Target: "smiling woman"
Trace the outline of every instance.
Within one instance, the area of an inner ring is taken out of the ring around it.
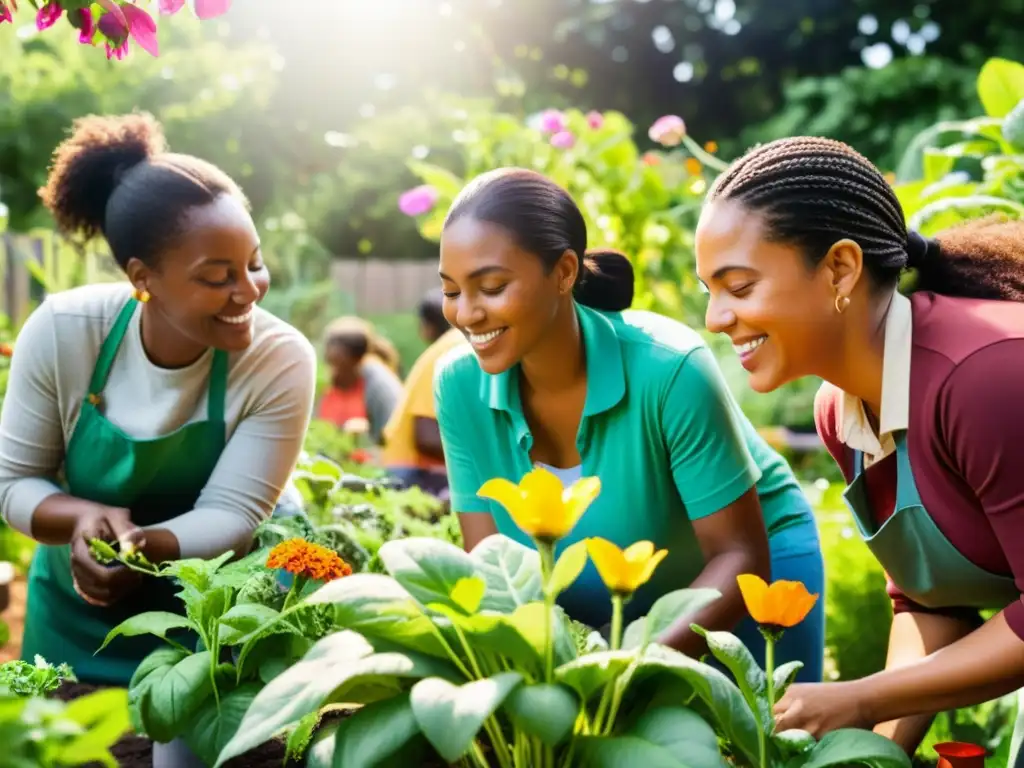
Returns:
[[[129,283],[86,286],[50,296],[27,320],[13,355],[8,390],[0,417],[0,513],[12,526],[40,542],[31,567],[23,659],[39,654],[54,664],[68,662],[82,682],[124,685],[158,639],[119,638],[95,656],[109,629],[138,612],[182,610],[165,580],[141,581],[136,572],[98,565],[88,551],[90,537],[136,545],[152,562],[248,551],[256,524],[271,514],[298,456],[312,406],[316,359],[310,343],[296,330],[256,306],[270,287],[256,231],[239,188],[223,172],[198,158],[167,153],[159,125],[149,116],[84,117],[57,151],[42,197],[64,232],[104,237]]]

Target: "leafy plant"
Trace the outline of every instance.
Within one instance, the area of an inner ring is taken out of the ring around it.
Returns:
[[[555,476],[541,469],[529,473],[518,486],[502,481],[489,482],[479,491],[506,504],[516,523],[534,538],[535,550],[501,535],[490,536],[468,553],[448,542],[420,537],[387,542],[379,552],[389,574],[361,574],[322,586],[303,602],[333,606],[341,630],[321,639],[302,659],[255,695],[234,737],[221,752],[216,766],[292,728],[314,727],[326,711],[344,709],[349,716],[325,724],[314,734],[306,761],[309,767],[411,765],[434,752],[448,763],[471,766],[678,765],[721,768],[727,754],[734,765],[796,767],[856,764],[909,767],[909,759],[894,743],[870,732],[851,729],[833,733],[818,742],[804,732],[775,733],[770,703],[784,692],[800,665],[761,670],[735,636],[726,632],[704,632],[712,652],[734,673],[739,685],[714,668],[657,643],[658,636],[672,623],[720,596],[712,589],[684,589],[663,596],[644,617],[622,628],[622,606],[665,555],[643,541],[623,552],[600,540],[577,542],[553,560],[554,541],[568,533],[599,490],[595,478],[586,478],[565,490]],[[597,638],[582,654],[567,616],[554,604],[558,594],[577,579],[589,554],[612,593],[613,617],[610,647]]]
[[[64,681],[76,682],[76,678],[70,667],[64,663],[54,666],[37,654],[32,665],[22,660],[13,660],[0,665],[0,689],[5,689],[11,694],[22,696],[40,696],[56,691]]]

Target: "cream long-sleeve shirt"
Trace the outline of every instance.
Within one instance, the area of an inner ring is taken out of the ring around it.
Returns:
[[[227,444],[194,509],[158,526],[172,531],[179,541],[182,557],[211,558],[229,549],[239,552],[248,550],[255,527],[271,514],[299,455],[311,414],[315,386],[316,354],[310,342],[296,329],[260,308],[255,309],[253,343],[244,351],[230,354],[225,411]],[[131,291],[129,284],[114,283],[81,287],[49,296],[30,317],[18,336],[0,421],[0,514],[14,528],[30,536],[33,512],[46,497],[62,491],[56,483],[101,346]],[[103,395],[105,417],[131,437],[146,439],[166,435],[185,424],[206,419],[212,349],[187,368],[169,370],[154,365],[145,354],[140,333],[141,308],[135,312],[112,367]]]

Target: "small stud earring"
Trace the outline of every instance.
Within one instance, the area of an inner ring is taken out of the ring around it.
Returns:
[[[842,314],[848,307],[851,301],[849,297],[843,296],[837,293],[834,303],[835,308],[837,313]]]
[[[140,302],[145,303],[149,302],[151,298],[151,294],[146,290],[134,289],[132,294],[134,299]]]

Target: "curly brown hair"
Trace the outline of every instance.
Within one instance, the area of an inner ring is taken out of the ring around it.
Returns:
[[[132,256],[153,264],[183,231],[188,210],[211,203],[224,193],[246,200],[235,181],[217,167],[196,157],[169,152],[161,125],[150,113],[133,113],[119,116],[90,115],[74,121],[71,133],[54,151],[47,183],[38,191],[43,203],[51,211],[60,231],[88,240],[101,234],[106,238],[117,261],[123,268]]]
[[[881,287],[892,287],[908,266],[917,271],[915,288],[945,295],[1019,301],[1024,300],[1024,222],[998,216],[970,221],[943,231],[928,248],[913,246],[915,236],[907,230],[903,209],[891,185],[868,159],[843,142],[819,137],[791,137],[757,146],[735,162],[714,182],[707,200],[731,199],[765,215],[768,239],[794,244],[804,252],[809,263],[817,265],[837,240],[849,238],[862,247],[866,272]]]

